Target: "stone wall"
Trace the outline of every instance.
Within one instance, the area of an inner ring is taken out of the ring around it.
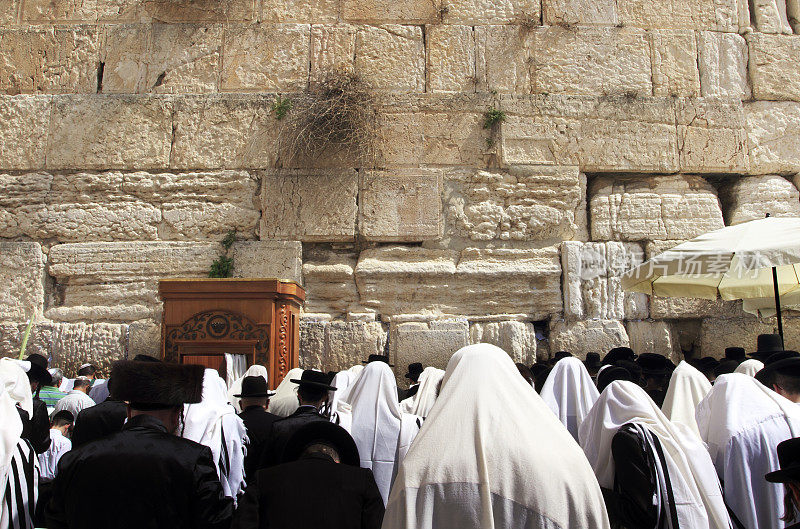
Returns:
[[[797,1],[683,0],[325,0],[5,0],[0,13],[0,354],[16,354],[27,318],[37,319],[29,346],[70,370],[87,357],[106,366],[112,359],[158,351],[161,308],[156,291],[158,278],[205,276],[225,234],[236,229],[235,277],[285,277],[302,282],[309,293],[300,333],[304,364],[332,369],[349,366],[370,353],[387,350],[399,366],[417,359],[441,366],[457,347],[479,341],[497,343],[517,360],[529,363],[566,348],[580,355],[622,344],[679,357],[681,349],[718,357],[726,345],[754,346],[755,335],[774,326],[743,313],[740,304],[648,297],[621,292],[618,275],[628,267],[702,232],[765,215],[800,215],[800,27]],[[279,154],[282,125],[272,108],[278,97],[290,100],[333,72],[355,73],[369,87],[376,104],[375,157],[361,164],[339,155],[288,166]],[[788,345],[800,349],[800,319],[786,319]],[[505,120],[485,128],[488,110],[502,110]]]

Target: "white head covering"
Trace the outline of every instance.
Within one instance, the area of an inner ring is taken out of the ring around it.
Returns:
[[[0,494],[5,493],[9,465],[22,433],[23,425],[19,413],[16,408],[17,404],[28,413],[29,417],[32,416],[32,397],[29,379],[18,361],[8,358],[1,358],[0,363],[0,425],[0,477]]]
[[[337,390],[334,401],[331,404],[331,421],[350,431],[352,420],[352,411],[348,399],[351,391],[355,383],[360,377],[364,370],[365,365],[355,365],[347,370],[349,381],[347,387],[343,390]]]
[[[736,368],[734,372],[754,377],[757,372],[764,368],[764,364],[760,361],[755,359],[748,359],[743,362]]]
[[[228,401],[226,384],[215,369],[206,369],[204,373],[202,396],[202,402],[184,405],[184,426],[182,437],[202,444],[210,448],[225,495],[235,499],[244,488],[244,459],[247,440],[244,424]]]
[[[401,402],[401,410],[406,413],[410,413],[422,417],[426,417],[435,403],[439,383],[444,377],[445,371],[434,367],[426,367],[420,375],[418,380],[419,386],[416,394]]]
[[[254,364],[247,369],[242,377],[235,380],[227,392],[228,402],[235,407],[237,413],[242,412],[239,401],[241,399],[233,396],[241,393],[243,379],[248,376],[262,376],[268,384],[268,372],[265,366]]]
[[[275,390],[275,395],[271,397],[269,402],[268,411],[281,417],[287,417],[296,411],[299,406],[299,402],[297,396],[297,384],[290,381],[290,379],[300,379],[303,372],[303,368],[294,368],[288,372]]]
[[[702,400],[711,389],[711,385],[707,378],[698,370],[686,362],[682,360],[673,372],[669,384],[661,410],[670,421],[687,426],[693,433],[699,437],[699,432],[695,416],[697,404]]]
[[[701,437],[707,445],[713,462],[724,486],[726,501],[745,527],[752,528],[775,528],[783,526],[779,519],[783,510],[783,486],[765,481],[764,474],[779,469],[776,447],[778,443],[787,439],[800,436],[800,406],[767,388],[751,376],[738,373],[720,375],[704,400],[698,404],[696,417]]]
[[[548,376],[540,394],[544,401],[556,415],[577,442],[579,427],[599,396],[598,391],[586,367],[578,358],[566,357],[557,362]]]
[[[602,393],[580,428],[580,441],[602,487],[613,488],[614,483],[615,465],[611,450],[612,439],[623,425],[630,423],[641,425],[658,438],[662,448],[673,493],[680,527],[696,529],[729,529],[730,523],[710,457],[703,444],[683,425],[670,422],[653,401],[641,387],[629,381],[613,381]]]
[[[385,514],[383,529],[473,527],[488,529],[517,527],[522,528],[608,528],[609,524],[600,488],[580,448],[529,384],[521,376],[508,354],[491,344],[477,344],[460,349],[449,361],[440,393],[420,432],[400,466]]]

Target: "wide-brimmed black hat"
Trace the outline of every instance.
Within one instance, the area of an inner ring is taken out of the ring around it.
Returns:
[[[792,356],[780,359],[767,365],[757,373],[757,380],[770,387],[774,380],[774,376],[778,374],[800,379],[800,356]]]
[[[327,374],[318,371],[308,370],[304,370],[300,379],[290,379],[290,382],[296,383],[301,387],[305,386],[328,390],[329,391],[336,391],[336,387],[331,386]]]
[[[746,350],[742,347],[725,347],[724,357],[729,360],[735,360],[741,362],[746,359]]]
[[[635,382],[634,377],[630,372],[630,371],[622,367],[612,366],[602,370],[597,377],[597,385],[598,391],[602,392],[612,381],[619,380]]]
[[[205,367],[200,365],[178,364],[158,362],[118,361],[113,364],[111,376],[114,382],[111,392],[111,399],[130,402],[132,407],[139,409],[152,409],[165,408],[201,402]]]
[[[718,364],[713,370],[714,376],[718,377],[725,374],[734,373],[739,364],[739,362],[735,360],[723,360],[723,361],[718,363]]]
[[[241,389],[241,393],[233,395],[234,397],[241,398],[252,398],[269,397],[275,394],[268,390],[267,382],[263,376],[257,375],[255,376],[247,376],[242,380]]]
[[[800,438],[793,438],[783,441],[777,445],[777,452],[780,466],[780,470],[771,472],[765,475],[766,480],[773,483],[784,483],[794,481],[800,481]]]
[[[161,362],[161,360],[160,359],[149,355],[143,354],[137,354],[133,359],[133,361],[146,362]]]
[[[584,361],[584,365],[588,370],[597,369],[601,368],[601,359],[599,353],[595,352],[588,352]]]
[[[337,451],[341,463],[356,467],[360,466],[360,461],[358,449],[351,435],[342,427],[327,421],[313,421],[299,428],[290,436],[279,460],[284,463],[297,460],[310,445],[317,444],[324,444],[332,446]]]
[[[631,348],[627,347],[615,347],[610,350],[605,356],[602,361],[603,365],[613,364],[620,360],[626,360],[633,361],[638,357]]]
[[[749,356],[763,361],[773,354],[784,350],[783,340],[779,334],[760,334],[757,338],[757,350],[749,355]]]
[[[657,376],[669,374],[672,370],[673,366],[671,362],[665,357],[661,355],[653,353],[644,353],[637,358],[636,363],[641,367],[643,375],[652,375]]]
[[[41,385],[48,386],[52,384],[52,376],[47,369],[48,361],[45,357],[39,354],[34,353],[25,358],[25,361],[29,363],[30,367],[26,372],[28,376],[29,380],[37,382]]]
[[[561,350],[563,351],[558,351],[554,354],[553,358],[554,362],[556,362],[564,358],[571,357],[574,355],[570,352],[566,351]]]
[[[416,378],[422,373],[424,369],[422,364],[417,362],[418,363],[411,363],[408,367],[408,372],[404,376],[409,379]]]
[[[394,365],[390,363],[388,355],[374,354],[370,354],[367,360],[362,361],[362,364],[366,364],[377,361],[384,362],[390,366],[390,367],[394,367]]]
[[[795,358],[800,358],[800,352],[794,351],[781,351],[772,354],[762,361],[767,366],[786,359]]]
[[[708,356],[694,360],[690,362],[695,368],[702,372],[711,372],[715,369],[720,365],[720,361],[712,357]]]

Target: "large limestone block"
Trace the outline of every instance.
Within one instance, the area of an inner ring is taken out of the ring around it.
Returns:
[[[278,132],[275,118],[270,110],[274,97],[266,95],[227,94],[214,96],[183,97],[175,102],[173,144],[170,162],[172,167],[181,169],[204,168],[258,168],[271,167],[274,161],[275,143]]]
[[[679,154],[681,170],[685,172],[702,173],[746,172],[749,166],[747,154],[747,139],[744,114],[741,104],[738,100],[724,100],[687,98],[675,100],[676,110]]]
[[[300,348],[301,365],[307,369],[320,369],[324,371],[338,371],[347,369],[355,365],[359,365],[371,354],[383,354],[387,338],[387,332],[380,322],[317,321],[301,318],[300,323],[301,335]]]
[[[772,102],[758,101],[744,105],[748,138],[751,172],[755,174],[767,174],[771,173],[790,174],[800,172],[800,150],[796,149],[800,141],[800,104],[793,102]]]
[[[615,26],[619,24],[619,18],[616,0],[543,0],[542,4],[544,25],[608,25]]]
[[[302,244],[298,241],[281,241],[262,240],[258,241],[237,241],[232,247],[234,263],[233,277],[245,278],[271,278],[286,279],[302,283]]]
[[[160,321],[148,320],[133,321],[128,327],[127,346],[127,358],[132,358],[138,355],[145,355],[157,358],[161,358],[161,325]]]
[[[66,22],[75,23],[92,23],[97,21],[97,0],[78,1],[74,0],[30,0],[22,2],[21,17],[23,23],[51,23],[55,22],[62,23]]]
[[[671,359],[677,364],[682,358],[679,340],[670,323],[664,321],[660,321],[642,320],[644,321],[630,321],[626,322],[626,329],[630,342],[630,346],[637,354],[648,353],[656,353]]]
[[[0,242],[0,320],[7,320],[24,321],[42,312],[44,303],[44,290],[45,276],[44,271],[45,257],[40,244],[33,242]]]
[[[310,52],[311,79],[323,79],[331,72],[335,71],[353,73],[355,68],[356,38],[359,26],[347,24],[339,24],[335,25],[312,25],[310,32],[311,43]]]
[[[711,2],[704,0],[626,0],[617,3],[620,24],[627,26],[646,28],[697,29],[730,32],[737,32],[739,20],[737,0],[715,0]]]
[[[440,3],[439,12],[444,23],[449,24],[479,25],[508,24],[520,23],[529,24],[533,23],[538,24],[540,19],[540,2],[535,0],[448,0]]]
[[[735,319],[709,318],[702,320],[702,324],[700,336],[700,349],[703,356],[713,356],[717,358],[724,356],[724,348],[734,346],[744,347],[747,352],[756,351],[757,335],[764,333],[777,333],[777,324],[774,317],[762,323],[754,316],[748,314],[741,318]],[[785,349],[790,350],[800,350],[800,318],[783,318]]]
[[[498,346],[509,354],[514,361],[529,365],[536,362],[537,344],[536,332],[531,322],[517,321],[503,321],[499,322],[480,322],[472,323],[469,328],[469,344],[488,343]]]
[[[437,171],[371,171],[364,174],[360,180],[358,196],[359,200],[359,234],[367,240],[404,242],[438,239],[441,233],[441,174]]]
[[[693,30],[655,30],[650,33],[652,52],[653,94],[657,96],[678,96],[695,97],[700,95],[700,77],[698,67],[698,58],[697,39]]]
[[[701,96],[706,97],[729,97],[744,100],[751,98],[751,90],[748,81],[748,53],[747,44],[743,37],[734,33],[722,33],[707,31],[698,32],[698,43]]]
[[[756,30],[761,33],[782,33],[791,34],[792,32],[787,15],[787,0],[754,0],[750,2],[751,10],[751,17],[755,23]]]
[[[439,10],[436,3],[429,0],[342,0],[342,15],[345,20],[350,22],[377,23],[421,24],[434,22],[439,16]]]
[[[335,0],[319,0],[311,3],[305,0],[264,0],[257,3],[260,10],[259,21],[274,23],[288,23],[288,22],[317,24],[337,22],[339,14],[339,2]]]
[[[409,363],[420,362],[425,366],[431,366],[444,369],[452,355],[461,348],[469,344],[469,325],[467,320],[456,319],[454,320],[441,320],[425,322],[392,323],[390,328],[389,341],[390,357],[396,366],[395,370],[401,377]]]
[[[534,67],[535,71],[534,88],[535,93],[596,95],[625,94],[651,95],[653,89],[650,50],[647,35],[644,31],[621,28],[590,27],[577,29],[552,26],[535,29]]]
[[[509,25],[489,25],[475,27],[476,71],[477,87],[479,91],[486,92],[528,94],[533,92],[533,72],[534,32],[532,28]]]
[[[9,0],[0,5],[0,25],[10,25],[16,23],[18,20],[19,6],[21,0]]]
[[[47,318],[64,321],[88,320],[129,321],[158,317],[162,308],[157,295],[158,279],[169,277],[207,277],[211,263],[219,256],[219,243],[157,242],[103,242],[54,245],[50,251],[48,273],[55,278],[55,289],[58,294],[56,301],[45,313]]]
[[[77,96],[59,96],[54,98],[49,132],[47,154],[47,167],[51,169],[91,169],[130,168],[141,169],[166,168],[169,163],[172,135],[172,102],[166,98],[154,96],[105,96],[101,95]]]
[[[589,192],[590,202],[590,223],[593,240],[613,240],[632,241],[643,240],[688,239],[724,226],[722,214],[716,192],[708,182],[700,177],[687,175],[645,177],[638,179],[603,177],[598,178],[591,183]]]
[[[62,28],[48,27],[40,29],[10,29],[0,30],[0,91],[9,94],[36,92],[53,93],[71,92],[94,93],[97,88],[97,67],[100,51],[100,33],[96,27],[80,26],[81,27]]]
[[[723,187],[720,192],[720,198],[724,206],[724,214],[728,225],[736,224],[764,218],[767,213],[775,217],[800,217],[800,193],[793,183],[783,177],[775,175],[743,177],[730,184]]]
[[[260,3],[252,0],[229,0],[223,3],[216,0],[173,0],[166,2],[162,0],[144,0],[144,6],[148,16],[155,20],[171,24],[185,22],[191,23],[214,22],[250,22],[256,20]],[[140,3],[135,0],[122,0],[127,3]],[[102,3],[110,0],[96,0]]]
[[[637,243],[605,242],[594,242],[584,243],[572,241],[567,241],[561,244],[562,283],[564,302],[564,316],[568,319],[639,319],[648,317],[647,297],[642,294],[623,292],[620,283],[620,277],[625,271],[644,262],[644,252]]]
[[[624,346],[629,346],[629,338],[623,323],[616,320],[592,320],[569,322],[562,320],[551,320],[549,332],[550,351],[567,351],[583,359],[587,352],[598,352],[602,354],[615,347]]]
[[[261,195],[263,211],[260,234],[262,238],[299,240],[304,242],[323,241],[331,242],[342,241],[350,241],[354,240],[357,209],[358,176],[355,171],[301,171],[279,170],[263,174]]]
[[[429,92],[473,92],[477,82],[476,67],[475,30],[472,26],[449,25],[434,25],[429,27],[426,34],[427,54],[427,68],[429,83]]]
[[[305,311],[308,313],[341,315],[351,310],[358,304],[359,298],[356,286],[354,273],[357,261],[356,255],[347,252],[343,253],[322,249],[311,248],[302,265],[303,280],[306,293]]]
[[[797,67],[800,60],[800,36],[772,35],[756,32],[748,35],[750,75],[753,88],[753,97],[758,100],[781,100],[800,101],[800,72]]]
[[[11,170],[39,169],[44,167],[47,147],[48,126],[50,122],[51,106],[50,98],[43,96],[20,95],[16,96],[0,96],[0,122],[2,126],[2,134],[0,134],[0,167]]]
[[[579,173],[577,167],[529,166],[516,166],[505,172],[486,171],[482,170],[463,173],[448,173],[445,185],[446,236],[477,241],[507,241],[560,240],[586,237],[585,214],[585,176]]]
[[[275,24],[265,25],[247,25],[227,26],[225,32],[221,80],[221,89],[232,91],[298,91],[304,88],[308,80],[309,58],[310,26],[306,24]]]
[[[356,34],[355,73],[376,90],[386,90],[416,92],[423,92],[425,88],[425,45],[422,29],[418,26],[387,25],[383,26],[365,26]]]

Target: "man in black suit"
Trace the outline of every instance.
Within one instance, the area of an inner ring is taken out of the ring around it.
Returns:
[[[282,418],[267,411],[270,393],[267,388],[267,381],[261,376],[248,376],[243,379],[241,393],[233,396],[240,399],[240,404],[242,411],[239,415],[245,425],[250,442],[244,462],[245,476],[249,479],[254,476],[257,469],[259,460],[269,437],[274,422]]]
[[[73,449],[88,443],[121,431],[127,417],[127,407],[125,403],[110,397],[96,405],[81,410],[76,418],[72,436],[72,443]],[[111,392],[113,382],[110,377],[106,385]]]
[[[408,390],[400,390],[399,400],[403,400],[415,396],[419,389],[419,377],[424,369],[422,364],[417,362],[409,364],[408,371],[404,376],[409,379],[410,383]]]
[[[295,431],[288,443],[281,464],[257,472],[255,481],[249,486],[241,499],[231,529],[257,529],[272,528],[317,529],[323,527],[362,529],[379,529],[382,523],[385,508],[371,470],[359,468],[359,455],[355,443],[346,430],[332,423],[319,421],[306,424]]]

